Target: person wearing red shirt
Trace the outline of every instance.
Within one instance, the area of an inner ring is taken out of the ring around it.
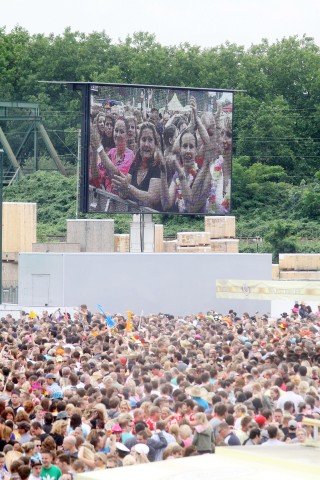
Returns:
[[[150,431],[155,431],[156,429],[156,423],[160,420],[160,416],[161,412],[159,407],[155,406],[150,408],[150,416],[146,421],[146,422],[149,427]]]

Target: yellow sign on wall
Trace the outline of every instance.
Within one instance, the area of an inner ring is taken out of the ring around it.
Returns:
[[[216,298],[246,299],[275,300],[307,300],[320,301],[320,281],[281,281],[275,280],[271,281],[257,280],[216,280]]]

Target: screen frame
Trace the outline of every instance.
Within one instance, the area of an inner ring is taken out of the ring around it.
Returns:
[[[81,213],[92,215],[95,214],[102,214],[105,212],[99,211],[95,212],[89,209],[89,193],[90,189],[89,178],[89,159],[90,137],[90,125],[91,97],[92,87],[96,86],[99,87],[116,87],[144,89],[167,90],[190,91],[207,92],[232,93],[232,133],[234,128],[234,93],[240,90],[228,89],[191,87],[173,86],[162,86],[156,85],[98,82],[62,82],[72,85],[73,90],[81,91],[82,95],[81,139],[80,171],[79,204],[79,209]],[[216,216],[230,216],[232,211],[232,187],[230,191],[229,209],[228,213],[205,213],[201,212],[191,213],[187,212],[183,213],[174,211],[168,211],[164,212],[160,211],[148,212],[147,208],[145,212],[109,212],[113,215],[118,215],[132,213],[155,213],[169,215],[183,215]],[[230,179],[232,179],[232,158],[233,136],[232,134],[231,145],[231,154]]]

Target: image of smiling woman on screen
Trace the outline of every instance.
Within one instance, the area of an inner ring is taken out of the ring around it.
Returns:
[[[99,134],[94,126],[92,127],[91,134],[91,143],[98,153],[100,160],[98,164],[98,168],[100,175],[100,180],[101,184],[107,192],[118,194],[117,188],[115,186],[112,181],[115,175],[123,174],[125,175],[128,173],[134,158],[134,152],[127,147],[127,139],[129,126],[128,125],[128,121],[124,118],[119,117],[115,123],[113,135],[115,144],[115,147],[109,150],[108,155],[105,151],[100,139]]]
[[[118,188],[120,196],[135,201],[141,205],[158,210],[160,205],[160,169],[159,164],[162,157],[160,146],[160,141],[154,125],[150,122],[144,122],[140,128],[138,142],[138,150],[127,176],[121,173],[115,175],[112,183]]]

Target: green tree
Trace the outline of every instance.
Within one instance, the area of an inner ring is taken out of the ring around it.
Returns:
[[[306,217],[312,219],[320,219],[320,183],[312,185],[303,191],[301,205],[302,214]]]
[[[272,249],[273,257],[273,262],[278,263],[280,253],[293,253],[297,251],[296,239],[292,235],[292,225],[284,222],[277,221],[271,224],[269,232],[265,235],[265,239],[270,245]]]

